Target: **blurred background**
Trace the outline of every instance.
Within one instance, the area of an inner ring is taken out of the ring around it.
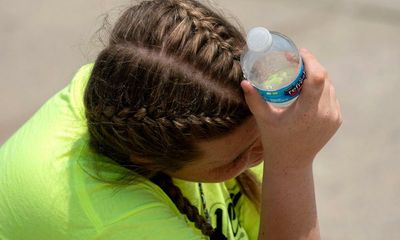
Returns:
[[[318,156],[315,165],[317,199],[320,222],[323,239],[400,239],[400,133],[400,102],[397,95],[400,91],[400,0],[305,0],[301,1],[279,0],[213,0],[216,7],[223,9],[231,19],[236,18],[246,30],[259,25],[281,32],[291,37],[298,46],[308,48],[328,70],[335,85],[342,107],[344,122],[338,133]],[[52,0],[18,1],[2,0],[0,4],[0,94],[0,144],[4,143],[47,99],[67,84],[81,65],[93,61],[101,45],[97,40],[96,31],[102,24],[105,13],[110,13],[112,19],[131,1],[103,0],[83,0],[56,1]]]

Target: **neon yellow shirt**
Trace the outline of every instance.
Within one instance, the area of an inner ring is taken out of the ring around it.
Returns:
[[[92,63],[81,68],[69,85],[47,101],[0,149],[0,239],[86,239],[121,239],[207,239],[186,217],[180,213],[174,204],[158,186],[145,179],[134,184],[116,189],[112,184],[99,181],[88,175],[85,170],[93,160],[104,162],[105,166],[110,169],[110,177],[113,173],[111,169],[119,167],[109,163],[105,157],[95,154],[89,149],[86,122],[84,114],[83,93],[93,67]],[[239,193],[239,187],[234,179],[223,183],[214,183],[202,184],[213,227],[220,228],[228,239],[257,239],[259,223],[259,214],[247,198]],[[201,211],[200,195],[197,183],[174,179],[174,183],[180,188],[185,196]],[[262,166],[254,168],[260,177]]]

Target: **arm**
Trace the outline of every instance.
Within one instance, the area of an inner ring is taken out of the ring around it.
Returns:
[[[278,109],[264,102],[248,81],[242,81],[242,87],[246,96],[246,101],[256,120],[261,136],[264,149],[264,173],[262,189],[262,200],[259,239],[291,239],[307,239],[312,240],[320,238],[315,199],[312,164],[316,155],[334,134],[341,124],[341,116],[339,104],[336,98],[334,89],[325,70],[318,62],[312,54],[306,50],[301,50],[301,54],[305,63],[307,78],[304,83],[302,93],[296,102],[286,109]]]
[[[266,168],[264,172],[262,191],[262,205],[259,239],[320,239],[316,205],[315,200],[312,167],[310,166],[303,169],[298,169],[294,171],[271,171]]]

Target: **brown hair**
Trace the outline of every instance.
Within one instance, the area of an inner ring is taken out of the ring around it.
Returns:
[[[245,102],[240,86],[242,71],[238,60],[245,43],[242,33],[221,16],[199,2],[192,0],[154,0],[144,1],[126,10],[114,26],[108,45],[100,53],[95,63],[84,97],[91,145],[95,151],[108,157],[120,165],[151,180],[162,188],[176,204],[178,209],[184,214],[206,235],[214,239],[222,239],[211,226],[190,203],[173,183],[170,177],[162,172],[177,170],[195,159],[199,154],[195,144],[196,140],[220,137],[232,131],[252,115]],[[236,178],[243,192],[259,208],[260,194],[259,185],[251,172],[247,171]],[[150,164],[139,164],[134,159],[150,159]]]

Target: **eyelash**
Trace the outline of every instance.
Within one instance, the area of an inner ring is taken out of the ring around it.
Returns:
[[[233,168],[237,166],[237,165],[240,161],[241,159],[242,161],[243,155],[239,155],[238,157],[233,160],[233,161],[229,163],[229,166]]]
[[[236,163],[238,161],[242,159],[243,155],[239,155],[239,156],[235,158],[232,162],[232,163]]]

